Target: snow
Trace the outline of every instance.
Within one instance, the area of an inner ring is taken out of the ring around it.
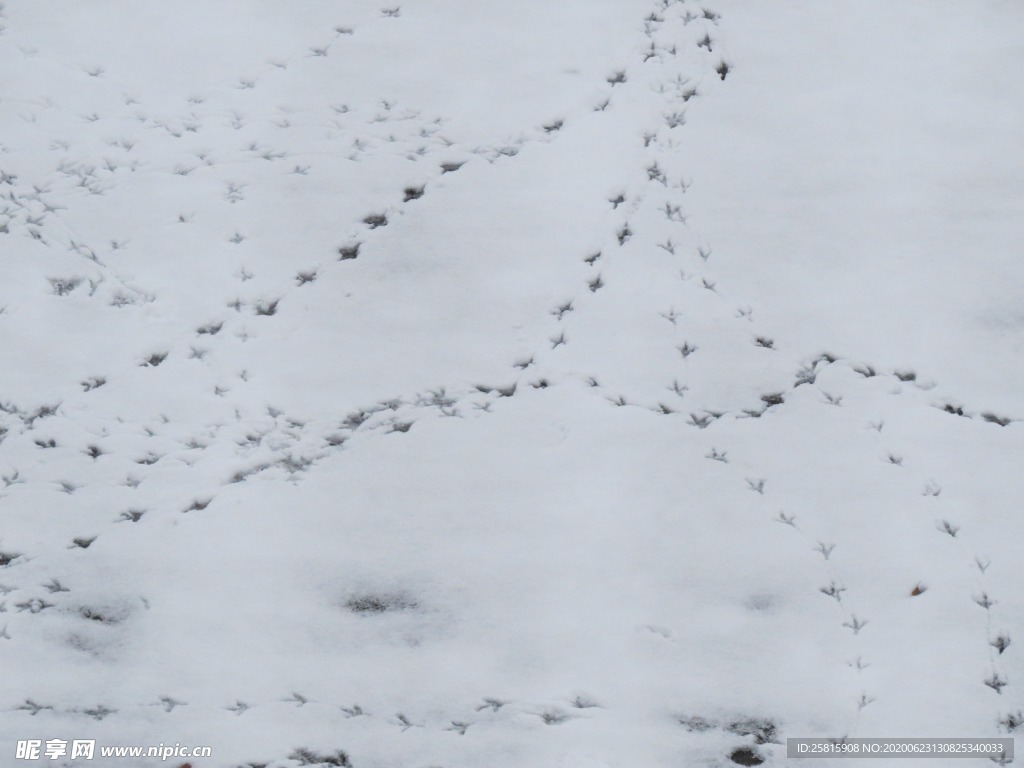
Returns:
[[[1006,737],[1020,724],[1021,522],[1021,428],[1020,197],[1020,8],[997,0],[973,4],[600,2],[240,3],[8,2],[0,15],[0,230],[0,592],[0,750],[26,739],[96,739],[98,745],[210,744],[212,758],[138,759],[134,765],[597,768],[735,765],[734,749],[750,747],[767,766],[784,764],[787,737]]]
[[[736,291],[764,301],[763,321],[783,326],[804,344],[834,344],[853,358],[873,355],[880,365],[916,367],[962,397],[979,397],[978,408],[1013,409],[1017,393],[1007,382],[1021,379],[1020,274],[1012,256],[1022,237],[1017,215],[1024,195],[1018,172],[1024,153],[1017,127],[1023,85],[1007,75],[1019,58],[1020,9],[1000,2],[918,4],[858,3],[837,14],[831,5],[783,1],[769,15],[749,4],[740,4],[721,25],[731,40],[769,39],[746,64],[737,62],[736,79],[701,103],[702,115],[683,138],[696,184],[689,202],[704,234],[715,241],[723,276]],[[729,154],[712,151],[723,139],[731,144]]]

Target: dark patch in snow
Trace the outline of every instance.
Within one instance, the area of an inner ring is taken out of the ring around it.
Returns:
[[[765,759],[759,755],[756,751],[748,747],[742,747],[733,750],[729,755],[729,759],[734,763],[745,766],[755,766],[764,763]]]
[[[407,595],[399,593],[378,593],[374,594],[363,594],[350,597],[345,603],[345,607],[354,613],[363,615],[382,614],[388,612],[410,610],[418,607],[418,603]]]

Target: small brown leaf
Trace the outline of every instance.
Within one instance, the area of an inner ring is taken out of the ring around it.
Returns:
[[[927,590],[927,586],[920,583],[918,583],[911,592],[911,596],[919,596]]]

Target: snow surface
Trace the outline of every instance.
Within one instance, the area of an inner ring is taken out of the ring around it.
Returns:
[[[786,737],[996,737],[1021,725],[1021,591],[1024,335],[1022,80],[1024,8],[1004,0],[719,2],[633,0],[338,2],[7,0],[0,12],[0,610],[0,746],[13,766],[17,739],[90,738],[101,744],[210,744],[214,754],[193,767],[350,765],[356,768],[731,766],[733,750],[748,746],[766,766],[785,764]],[[809,759],[794,764],[840,766],[854,761]]]

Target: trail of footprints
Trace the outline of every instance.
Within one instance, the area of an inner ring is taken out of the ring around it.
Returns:
[[[856,636],[870,624],[870,619],[856,609],[847,592],[842,572],[831,558],[838,545],[835,541],[812,537],[804,529],[804,523],[798,523],[798,516],[780,510],[772,517],[772,521],[789,527],[806,542],[808,551],[814,551],[822,557],[827,582],[817,589],[821,594],[836,601],[842,612],[842,626]],[[993,634],[990,614],[986,624],[987,642],[994,649],[993,654],[1001,654],[1011,645],[1008,633]],[[992,674],[980,682],[999,693],[1007,683],[994,664]],[[752,491],[764,497],[768,480],[764,478],[753,479],[745,478],[746,485]],[[938,533],[956,537],[960,528],[944,519],[935,527]],[[906,589],[906,596],[911,598],[921,596],[929,589],[926,583],[918,582]],[[987,591],[982,591],[972,599],[988,612],[994,603]],[[875,702],[875,697],[866,691],[858,696],[855,702],[858,711]],[[871,665],[867,659],[859,655],[847,662],[860,673]],[[942,489],[930,481],[921,492],[924,497],[938,497]],[[991,561],[976,555],[973,562],[982,574],[988,569]],[[1000,722],[1011,733],[1018,725],[1016,715],[1010,715]],[[713,448],[706,458],[726,462],[726,453]]]
[[[678,278],[685,291],[708,291],[726,297],[710,269],[712,250],[709,245],[685,246],[688,227],[683,201],[690,182],[669,175],[672,132],[685,128],[687,108],[711,82],[726,80],[731,70],[715,39],[718,13],[693,3],[662,0],[644,21],[645,44],[636,66],[663,66],[681,53],[679,39],[694,38],[712,79],[695,81],[676,70],[658,85],[665,100],[662,125],[637,137],[651,155],[638,185],[607,200],[611,213],[618,217],[605,248],[582,256],[585,271],[574,297],[551,308],[551,332],[531,356],[512,362],[508,381],[441,386],[427,392],[397,396],[352,409],[330,424],[304,423],[270,407],[263,423],[223,425],[200,431],[177,446],[197,455],[185,463],[199,461],[203,450],[215,442],[233,440],[246,464],[224,482],[242,482],[261,472],[280,472],[295,481],[319,460],[372,435],[407,433],[424,417],[459,418],[488,411],[525,387],[541,390],[564,383],[556,375],[558,350],[572,343],[572,326],[585,324],[585,313],[598,313],[610,273],[604,267],[643,232],[630,218],[655,207],[681,234],[650,245],[678,259]],[[132,139],[122,138],[109,145],[116,158],[94,164],[62,159],[46,183],[21,183],[17,173],[0,169],[0,188],[7,188],[0,211],[0,237],[19,233],[44,245],[66,247],[94,267],[93,277],[70,276],[51,279],[52,292],[63,297],[77,291],[105,292],[107,302],[128,305],[151,299],[105,266],[102,253],[60,229],[60,209],[51,198],[72,188],[82,195],[104,195],[118,170],[135,168]],[[236,701],[224,703],[222,711],[241,717],[255,706],[331,707],[342,718],[382,718],[399,732],[428,727],[462,737],[482,718],[532,717],[551,727],[605,706],[584,695],[568,696],[561,706],[534,705],[487,697],[452,714],[447,722],[427,721],[411,712],[372,713],[355,703],[319,703],[295,691],[275,701]],[[789,390],[765,392],[756,403],[739,403],[727,412],[688,404],[685,367],[678,378],[665,384],[665,402],[644,402],[620,391],[605,388],[595,374],[583,383],[616,407],[638,407],[680,419],[691,429],[710,430],[719,419],[760,418],[802,386],[813,387],[825,367],[846,364],[867,380],[882,375],[926,389],[912,371],[881,372],[872,366],[851,364],[830,353],[819,353],[796,371]],[[74,587],[55,577],[39,585],[10,581],[31,554],[4,550],[0,545],[0,613],[26,617],[57,608]],[[843,542],[809,536],[797,515],[778,510],[771,519],[792,529],[822,561],[823,583],[815,588],[844,612],[840,624],[855,636],[871,630],[871,617],[858,612],[831,555]],[[298,273],[274,300],[234,304],[256,316],[273,317],[290,293],[316,281],[323,272],[360,257],[360,247],[379,229],[391,225],[393,210],[367,211],[362,233],[340,244],[332,257]],[[46,426],[62,416],[60,403],[27,408],[0,401],[0,440],[31,440],[38,451],[59,448]],[[983,588],[973,598],[987,616],[985,642],[990,646],[991,674],[978,682],[1000,696],[1009,684],[999,662],[1011,648],[1010,634],[993,628],[992,614],[998,603],[991,591]],[[762,744],[778,743],[778,725],[770,720],[738,716],[728,723],[714,723],[696,715],[679,719],[689,732],[719,728]],[[412,158],[424,158],[446,148],[437,135],[442,120],[418,124],[416,112],[405,111],[399,119],[411,127],[402,143],[374,137]],[[558,121],[537,128],[533,137],[472,151],[490,163],[513,159],[525,140],[554,141],[565,123]],[[157,708],[167,713],[190,703],[160,693],[151,702],[104,704],[73,712],[98,721],[133,707]],[[145,428],[165,448],[128,460],[124,484],[137,488],[154,465],[164,460],[170,441],[158,435],[163,422]],[[185,119],[143,118],[139,123],[173,138],[203,130],[199,96]],[[313,173],[312,166],[294,162],[285,151],[255,142],[244,150],[251,158],[292,164],[296,175]],[[329,755],[301,749],[283,758],[301,765],[352,765],[343,749]],[[1011,417],[985,411],[975,414],[956,402],[932,403],[949,414],[1009,426]],[[595,112],[609,109],[619,88],[629,86],[635,67],[628,67],[607,76],[608,95],[594,106]],[[186,495],[173,513],[200,514],[214,501],[216,487]],[[699,357],[701,341],[682,336],[670,353],[683,364]],[[233,321],[216,320],[194,330],[195,343],[209,343]],[[401,205],[412,205],[429,191],[430,181],[395,190]],[[178,162],[172,172],[185,176],[217,159],[195,154]],[[137,524],[154,511],[140,506],[119,511],[110,524]],[[81,454],[93,462],[105,455],[102,438],[82,436]],[[756,495],[770,500],[771,478],[745,477],[740,480]],[[14,708],[31,717],[58,707],[30,697]],[[310,57],[324,57],[353,30],[339,26],[331,43],[310,48]],[[4,475],[0,499],[27,481],[15,467]],[[1009,734],[1024,726],[1024,715],[1019,710],[1001,715],[1000,726]],[[750,766],[763,760],[754,748],[737,746],[732,761]],[[103,531],[90,530],[66,543],[68,549],[87,550]],[[392,126],[396,105],[384,101],[370,124]],[[83,379],[79,398],[105,385],[114,373]],[[229,203],[245,202],[245,184],[230,182],[223,193]],[[728,465],[730,445],[709,445],[706,458]],[[777,346],[773,337],[752,330],[750,344],[770,352]],[[139,363],[156,369],[177,349],[151,353]],[[342,120],[352,110],[341,104],[333,108],[334,131],[351,130]],[[937,534],[964,541],[955,521],[942,521]],[[851,705],[857,714],[876,700],[866,688]],[[676,329],[683,317],[671,305],[658,313]],[[117,621],[100,610],[85,608],[83,621]],[[447,161],[437,164],[436,176],[457,172],[463,162]],[[368,151],[371,139],[354,138],[351,159]],[[66,480],[49,478],[58,492],[73,494],[78,488]],[[736,322],[753,324],[752,307],[735,308]],[[843,395],[822,391],[822,402],[841,408]],[[12,622],[0,623],[0,644],[12,639]],[[370,602],[365,611],[401,610],[401,606]],[[983,584],[989,561],[979,555],[974,561]],[[257,88],[257,79],[239,78],[238,90]],[[871,661],[858,656],[848,663],[860,672]],[[190,355],[201,360],[208,350],[190,343]],[[942,489],[929,483],[922,493],[937,498]],[[231,127],[241,131],[246,119],[235,113]],[[278,127],[289,128],[295,116],[281,115]],[[400,7],[382,9],[383,17],[399,17]],[[129,428],[110,423],[104,437]],[[700,30],[682,36],[673,25]],[[920,596],[928,587],[919,583],[910,596]],[[67,152],[66,143],[54,142],[53,151]],[[890,453],[888,461],[899,466],[903,457]],[[111,251],[129,246],[112,239]],[[287,69],[288,61],[276,61],[274,69]]]

